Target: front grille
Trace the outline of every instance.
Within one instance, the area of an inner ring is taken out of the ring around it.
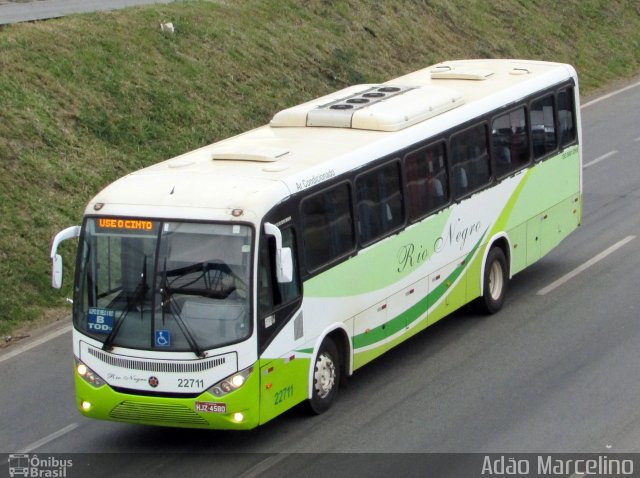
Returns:
[[[194,411],[187,407],[182,405],[170,404],[157,404],[127,401],[124,401],[113,409],[110,413],[110,417],[117,420],[121,420],[137,422],[158,423],[201,426],[208,426],[208,422]]]
[[[106,353],[100,350],[92,348],[88,348],[88,352],[99,360],[112,366],[136,370],[152,372],[187,373],[202,372],[225,364],[226,360],[224,356],[214,358],[204,361],[184,361],[180,362],[166,361],[148,361],[136,359],[125,358]]]
[[[112,389],[117,392],[123,394],[141,396],[157,397],[168,398],[178,398],[182,399],[187,398],[195,398],[201,395],[202,391],[198,391],[193,393],[180,393],[160,391],[130,389],[122,387],[111,386]]]

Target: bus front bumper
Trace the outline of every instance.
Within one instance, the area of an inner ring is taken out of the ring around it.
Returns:
[[[106,384],[96,387],[88,383],[76,372],[75,376],[76,394],[76,404],[81,414],[88,417],[97,419],[149,425],[188,428],[205,428],[227,430],[246,430],[254,428],[259,424],[258,381],[257,374],[253,374],[242,387],[220,398],[206,391],[194,398],[179,398],[136,394],[135,391],[123,392],[117,391]]]

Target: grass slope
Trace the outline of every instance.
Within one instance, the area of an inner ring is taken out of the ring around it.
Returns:
[[[581,75],[583,93],[603,86],[615,79],[629,77],[640,72],[640,7],[636,2],[583,0],[552,2],[520,0],[450,0],[387,2],[272,0],[232,2],[225,0],[175,3],[0,27],[0,336],[9,333],[22,323],[67,313],[64,297],[71,296],[70,279],[62,292],[50,290],[48,247],[53,234],[64,227],[80,222],[85,203],[104,186],[126,173],[267,122],[273,112],[351,84],[383,81],[442,60],[472,57],[513,57],[545,59],[573,63]],[[176,29],[173,35],[160,32],[159,22],[172,21]],[[73,262],[74,247],[67,243],[62,250],[68,266]]]

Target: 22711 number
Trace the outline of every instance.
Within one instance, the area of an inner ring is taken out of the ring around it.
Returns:
[[[292,397],[293,395],[293,385],[290,385],[280,390],[275,393],[275,398],[274,405],[278,405],[287,399]]]
[[[194,379],[178,378],[178,387],[181,388],[204,388],[204,381],[201,379]]]

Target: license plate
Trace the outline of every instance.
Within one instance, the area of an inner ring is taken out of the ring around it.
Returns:
[[[226,403],[202,402],[196,402],[195,407],[196,407],[196,411],[200,412],[213,413],[226,413]]]

